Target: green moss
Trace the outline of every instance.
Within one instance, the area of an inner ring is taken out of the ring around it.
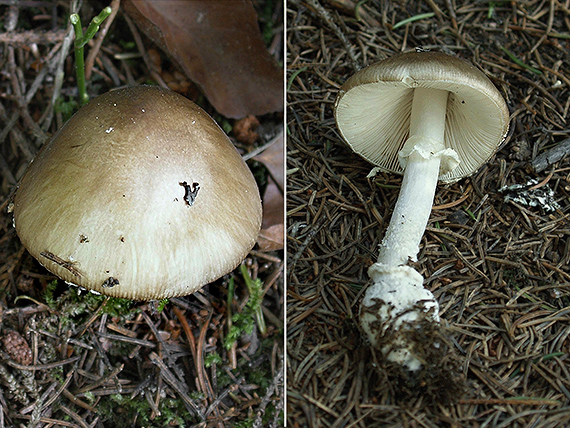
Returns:
[[[248,418],[244,420],[236,423],[233,426],[233,428],[249,428],[253,427],[254,421],[254,419],[250,418]]]
[[[166,306],[169,302],[169,299],[167,298],[159,301],[156,309],[158,313],[162,312]]]
[[[242,264],[240,268],[243,277],[249,293],[249,297],[245,306],[241,312],[237,313],[232,316],[232,324],[225,341],[225,346],[227,350],[231,349],[234,344],[241,335],[246,334],[251,334],[256,323],[261,334],[263,335],[267,332],[262,310],[263,294],[263,282],[258,279],[254,280],[250,277],[246,266]],[[233,297],[234,289],[234,280],[232,276],[228,289],[229,303]]]
[[[62,114],[63,122],[67,122],[78,109],[79,105],[77,101],[71,97],[69,97],[68,101],[65,101],[61,98],[57,98],[54,108],[55,111]]]
[[[211,367],[214,364],[219,365],[223,363],[223,361],[219,354],[218,354],[214,352],[206,356],[204,360],[204,366],[207,368]]]
[[[158,407],[160,411],[160,415],[151,420],[152,408],[144,396],[139,395],[131,399],[128,395],[116,394],[104,398],[97,405],[98,410],[102,423],[114,426],[144,427],[147,428],[161,428],[169,426],[174,426],[184,428],[198,422],[188,411],[180,399],[166,398],[161,399]]]
[[[218,388],[222,389],[227,387],[233,384],[233,379],[227,374],[226,370],[222,370],[221,368],[217,370],[217,378]]]
[[[114,298],[88,292],[79,288],[66,286],[60,281],[54,280],[48,284],[44,293],[44,299],[49,308],[57,313],[57,320],[56,324],[63,330],[74,329],[80,324],[87,321],[96,311],[100,311],[100,314],[105,314],[125,320],[133,318],[140,310],[134,307],[134,302],[127,299]]]

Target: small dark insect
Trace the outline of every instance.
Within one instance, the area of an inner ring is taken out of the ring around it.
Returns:
[[[119,285],[119,280],[112,277],[109,277],[107,280],[106,279],[102,285],[103,288],[111,288],[117,285]]]
[[[74,266],[76,262],[68,261],[64,260],[52,253],[47,251],[42,251],[44,252],[40,252],[40,255],[57,264],[72,273],[75,277],[82,278],[82,273]]]
[[[184,200],[188,206],[192,206],[197,196],[197,194],[200,188],[199,183],[195,183],[195,182],[190,185],[185,181],[184,182],[180,182],[179,185],[184,187],[185,191]]]

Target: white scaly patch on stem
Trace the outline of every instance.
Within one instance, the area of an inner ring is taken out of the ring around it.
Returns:
[[[380,247],[378,261],[367,271],[374,282],[367,290],[361,306],[361,325],[374,347],[379,347],[378,339],[388,328],[396,333],[394,341],[381,349],[388,360],[399,363],[412,371],[420,369],[422,362],[412,354],[413,343],[406,343],[405,336],[398,336],[397,332],[414,323],[423,314],[428,312],[435,322],[439,322],[438,304],[432,293],[423,287],[423,276],[407,265],[408,261],[416,261],[420,243],[429,219],[439,174],[453,169],[458,164],[457,155],[452,149],[446,149],[444,145],[445,122],[448,92],[434,89],[416,88],[414,92],[410,122],[409,138],[399,154],[401,163],[405,166],[404,175],[398,199],[389,225]],[[378,301],[384,302],[378,307]]]

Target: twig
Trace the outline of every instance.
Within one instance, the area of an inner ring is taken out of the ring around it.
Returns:
[[[532,162],[532,166],[535,172],[539,173],[547,168],[551,165],[561,160],[567,156],[570,152],[570,138],[566,138],[566,139],[560,142],[555,146],[547,151],[542,153],[535,158]]]
[[[552,177],[553,177],[554,173],[554,169],[553,169],[544,180],[529,188],[528,190],[530,191],[538,189],[541,187],[545,186]]]
[[[334,20],[330,13],[316,0],[307,0],[307,3],[312,7],[319,17],[336,35],[343,45],[351,61],[352,68],[356,71],[360,70],[361,66],[359,62],[354,53],[353,45],[348,41],[344,33],[334,21]]]
[[[203,421],[205,420],[204,414],[197,404],[187,395],[183,388],[175,377],[166,366],[161,358],[155,352],[151,352],[149,356],[151,362],[157,366],[160,370],[161,375],[164,379],[180,396],[186,405],[188,409],[194,413]]]
[[[150,59],[147,51],[140,35],[135,25],[129,17],[125,15],[124,18],[132,34],[138,49],[150,73],[152,79],[156,81],[159,85],[163,87],[168,88],[168,86],[161,76],[159,72],[154,64]]]
[[[263,423],[262,419],[265,413],[265,409],[278,389],[278,386],[283,384],[283,375],[284,377],[283,368],[284,370],[283,361],[283,355],[281,355],[280,362],[277,370],[274,375],[274,376],[270,385],[267,389],[265,394],[260,404],[256,414],[256,417],[253,424],[253,428],[261,428]]]
[[[50,128],[53,119],[54,109],[57,101],[60,96],[61,89],[63,84],[63,80],[65,75],[64,70],[65,61],[68,55],[69,50],[73,41],[74,33],[72,25],[69,23],[67,30],[67,34],[63,41],[59,53],[50,64],[50,68],[54,73],[55,77],[50,102],[45,112],[40,119],[38,123],[42,123],[41,127],[44,132]],[[72,4],[72,10],[76,7]]]
[[[16,32],[18,33],[10,32],[0,33],[0,43],[4,43],[14,45],[27,46],[31,44],[50,44],[60,42],[66,37],[66,30],[60,30],[41,32],[30,30],[31,31]]]
[[[461,399],[459,402],[462,404],[478,404],[501,405],[536,405],[541,406],[545,405],[552,406],[558,406],[562,403],[556,400],[544,399],[541,398],[535,399],[528,397],[514,397],[516,398],[494,399],[491,398],[487,399]]]
[[[23,94],[23,83],[19,78],[23,78],[21,71],[17,68],[15,60],[15,52],[13,46],[8,46],[8,68],[10,72],[10,78],[12,90],[13,90],[20,113],[26,125],[32,132],[38,140],[43,142],[47,137],[43,131],[32,118],[28,109],[28,104]]]
[[[467,193],[460,198],[454,201],[445,204],[434,206],[431,208],[434,210],[443,210],[451,208],[461,204],[462,203],[471,195]]]
[[[78,398],[76,396],[66,389],[63,389],[62,394],[67,398],[73,403],[78,406],[90,411],[90,412],[97,413],[97,408],[92,406]]]
[[[125,364],[121,364],[120,366],[115,368],[110,372],[106,375],[99,378],[99,379],[92,383],[76,391],[75,392],[76,396],[92,390],[103,384],[109,380],[113,378],[123,370]]]
[[[73,428],[84,428],[81,426],[67,421],[46,417],[40,417],[39,422],[45,423],[51,426],[55,426]],[[32,416],[28,415],[15,414],[11,416],[19,419],[30,420],[32,419]]]
[[[207,318],[202,326],[201,326],[196,355],[196,366],[198,373],[202,372],[202,380],[204,383],[205,390],[204,391],[211,404],[215,400],[213,391],[208,377],[204,375],[204,346],[206,338],[206,335],[211,318],[213,312],[209,311]],[[221,417],[218,408],[214,408],[214,413],[218,419]]]
[[[200,363],[201,358],[198,358],[198,352],[195,339],[191,329],[189,325],[183,312],[177,307],[173,306],[172,308],[174,312],[182,326],[186,336],[188,340],[188,342],[192,356],[192,360],[194,361],[196,374],[198,378],[198,388],[204,395],[208,396],[208,391],[205,380],[204,375],[203,367]]]
[[[84,419],[78,414],[65,406],[61,404],[60,403],[59,408],[62,410],[69,416],[74,420],[83,428],[90,428],[90,427]]]
[[[273,138],[268,142],[263,145],[258,147],[254,150],[250,152],[243,155],[242,158],[245,162],[246,161],[253,158],[266,150],[271,146],[278,141],[283,138],[282,132],[279,133]]]
[[[29,370],[33,371],[38,370],[46,370],[58,367],[72,363],[78,360],[81,357],[77,356],[68,359],[51,363],[46,364],[34,365],[22,365],[15,362],[11,360],[7,360],[7,364],[11,366],[20,370]]]

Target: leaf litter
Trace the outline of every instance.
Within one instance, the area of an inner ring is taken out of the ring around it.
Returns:
[[[221,2],[205,0],[195,0],[188,2],[157,0],[130,1],[124,0],[123,4],[126,11],[140,29],[144,33],[167,53],[175,63],[180,65],[188,77],[200,87],[209,100],[220,113],[229,118],[242,118],[250,114],[261,115],[283,110],[283,74],[264,44],[259,30],[256,12],[251,2]]]
[[[290,0],[287,5],[288,88],[287,199],[287,351],[288,427],[441,427],[480,426],[507,427],[561,427],[570,424],[570,363],[569,359],[570,251],[570,164],[567,157],[558,154],[546,169],[534,170],[533,160],[563,143],[569,137],[570,81],[569,42],[570,18],[567,5],[555,2],[397,2],[334,0]],[[383,173],[367,178],[372,167],[343,144],[334,124],[332,109],[339,86],[354,72],[373,62],[418,47],[451,53],[480,66],[505,96],[511,112],[510,134],[495,156],[472,177],[438,188],[416,268],[426,278],[425,285],[437,296],[450,352],[441,358],[441,369],[455,370],[460,381],[453,385],[432,384],[428,376],[411,382],[369,349],[357,327],[359,302],[369,281],[366,270],[377,258],[377,249],[395,203],[401,178]],[[547,183],[558,206],[552,213],[505,199],[498,189],[529,182]]]
[[[9,206],[17,181],[38,149],[65,121],[76,107],[77,92],[74,75],[72,54],[73,36],[67,21],[72,5],[66,2],[36,2],[33,7],[24,3],[1,6],[4,29],[1,47],[0,151],[0,426],[62,426],[66,427],[127,426],[186,426],[219,427],[240,425],[277,427],[282,424],[283,394],[283,257],[281,252],[254,249],[243,263],[249,277],[260,289],[255,292],[263,297],[262,308],[267,328],[265,335],[254,329],[250,335],[242,335],[229,351],[224,346],[229,326],[228,313],[240,314],[249,302],[248,288],[239,270],[189,296],[161,302],[139,303],[82,293],[56,280],[24,250],[13,229]],[[200,104],[225,127],[234,121],[220,115],[172,63],[141,35],[119,6],[119,0],[112,0],[113,18],[105,23],[107,34],[103,40],[95,40],[88,53],[91,77],[88,88],[92,97],[116,87],[153,81],[165,85],[165,80]],[[256,5],[264,15],[259,17],[261,28],[267,27],[275,63],[282,61],[282,34],[282,5],[261,3]],[[277,134],[282,125],[280,113],[260,116],[259,139],[252,145],[236,142],[236,147],[244,156],[261,148]],[[235,284],[232,295],[228,295],[228,284],[232,279]]]

